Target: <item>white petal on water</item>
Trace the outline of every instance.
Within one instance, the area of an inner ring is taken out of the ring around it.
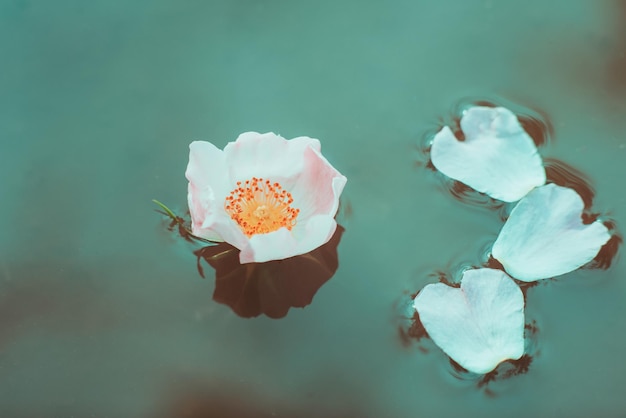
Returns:
[[[415,297],[414,306],[426,331],[436,344],[449,356],[464,368],[475,373],[486,373],[494,369],[501,362],[508,359],[518,360],[524,353],[524,299],[521,291],[512,279],[500,270],[488,269],[475,269],[464,272],[460,288],[455,288],[441,283],[428,285]]]
[[[508,202],[518,201],[535,187],[543,185],[546,180],[545,171],[541,158],[531,137],[525,132],[514,114],[506,108],[472,107],[466,111],[462,117],[460,124],[465,136],[464,142],[457,140],[451,129],[446,126],[434,136],[431,151],[431,159],[435,167],[444,174],[496,199]]]
[[[574,190],[553,184],[549,184],[534,190],[516,205],[493,246],[492,254],[504,267],[509,274],[519,280],[529,282],[561,275],[576,269],[592,260],[610,237],[607,227],[598,221],[584,226],[581,217],[584,205],[581,198]]]

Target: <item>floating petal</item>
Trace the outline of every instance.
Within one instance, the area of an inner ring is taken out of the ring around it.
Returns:
[[[512,277],[522,281],[529,282],[561,275],[572,271],[593,260],[601,248],[611,238],[607,227],[598,220],[588,225],[583,224],[581,216],[584,208],[583,200],[574,190],[553,184],[549,184],[532,191],[516,205],[493,246],[492,254]]]
[[[518,359],[524,354],[524,299],[520,289],[510,277],[500,270],[488,269],[465,270],[459,289],[440,283],[426,285],[414,299],[414,306],[425,329],[436,344],[453,360],[469,371],[482,374],[493,370],[501,361]]]
[[[519,200],[535,187],[543,185],[547,179],[541,158],[531,137],[525,132],[514,114],[506,108],[472,107],[463,114],[460,124],[465,137],[464,141],[459,141],[449,127],[445,127],[434,136],[431,151],[431,159],[434,166],[444,174],[496,199],[508,202],[513,202]]]

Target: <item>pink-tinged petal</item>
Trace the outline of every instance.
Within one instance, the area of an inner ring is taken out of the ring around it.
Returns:
[[[602,247],[611,237],[607,227],[599,221],[586,225],[582,223],[583,200],[574,190],[553,184],[549,184],[532,191],[516,205],[501,231],[492,249],[492,256],[499,261],[510,275],[521,281],[529,282],[558,276],[574,270],[594,259]]]
[[[324,215],[335,216],[338,209],[339,202],[339,198],[347,181],[346,177],[340,173],[322,156],[320,152],[312,148],[306,148],[304,151],[304,165],[302,173],[298,177],[290,179],[291,185],[291,192],[294,199],[294,206],[301,210],[299,218],[304,219],[314,215]]]
[[[224,210],[223,212],[212,218],[212,223],[208,227],[218,235],[220,236],[222,240],[241,250],[247,248],[249,244],[249,239],[240,228],[235,221],[232,220]]]
[[[419,292],[414,301],[414,307],[417,311],[421,322],[431,338],[448,356],[469,371],[482,374],[489,372],[507,359],[516,360],[524,354],[524,301],[522,292],[512,279],[500,270],[488,269],[465,270],[459,289],[440,283],[427,285]]]
[[[213,230],[210,226],[215,216],[207,216],[207,214],[211,212],[209,203],[210,201],[210,195],[209,191],[205,189],[204,191],[196,190],[190,182],[188,188],[188,202],[192,223],[192,233],[197,236],[211,241],[220,242],[223,240],[219,233]],[[203,226],[206,220],[207,222],[207,227]]]
[[[535,187],[543,185],[546,180],[545,170],[540,156],[532,139],[523,129],[515,115],[506,108],[472,107],[463,114],[460,124],[465,137],[465,141],[459,141],[449,127],[445,127],[434,136],[431,151],[431,159],[435,167],[444,174],[496,199],[508,202],[518,201]]]
[[[306,137],[300,137],[288,140],[272,133],[261,134],[254,132],[247,132],[239,136],[236,141],[227,144],[224,150],[225,159],[229,169],[229,175],[232,182],[246,180],[255,177],[260,177],[274,181],[295,176],[303,171],[304,160],[303,155],[306,148],[320,149],[320,145],[317,139]]]
[[[333,217],[319,215],[309,218],[307,223],[292,231],[282,228],[276,231],[266,234],[260,234],[254,235],[249,239],[248,246],[241,249],[240,258],[240,263],[261,262],[287,258],[308,253],[313,250],[328,242],[335,232],[337,225]]]
[[[220,239],[210,226],[215,218],[222,213],[224,199],[230,188],[227,173],[227,167],[223,152],[210,143],[203,141],[195,141],[190,144],[189,161],[185,175],[189,182],[188,191],[188,200],[192,223],[192,232],[196,235],[210,240]]]

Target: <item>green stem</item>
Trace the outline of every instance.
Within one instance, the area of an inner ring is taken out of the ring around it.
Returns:
[[[160,207],[164,211],[166,215],[172,219],[172,221],[179,225],[179,227],[183,229],[188,235],[188,237],[195,239],[195,240],[211,244],[216,244],[216,242],[208,240],[204,238],[199,237],[193,234],[184,224],[184,220],[180,217],[175,215],[173,211],[169,209],[166,205],[155,199],[151,200]]]
[[[172,218],[172,220],[178,221],[178,218],[166,205],[155,199],[152,199],[152,201],[163,209],[170,218]]]

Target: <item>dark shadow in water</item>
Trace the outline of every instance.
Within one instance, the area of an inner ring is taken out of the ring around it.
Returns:
[[[167,418],[173,417],[180,418],[248,418],[293,417],[311,418],[316,417],[343,418],[362,418],[368,416],[359,409],[358,400],[346,400],[346,406],[331,408],[322,402],[317,405],[306,404],[298,405],[288,398],[274,399],[260,395],[258,389],[245,383],[237,384],[230,382],[209,383],[201,379],[181,378],[177,377],[174,384],[167,387],[161,399],[165,399],[166,404],[160,406],[159,413],[152,416]]]
[[[588,177],[583,173],[570,165],[557,159],[549,158],[544,158],[544,165],[546,172],[547,183],[552,183],[575,190],[583,200],[585,206],[585,210],[590,210],[595,196],[595,192]]]
[[[533,356],[525,354],[517,360],[508,360],[502,363],[494,370],[482,376],[478,381],[477,386],[480,388],[484,388],[486,394],[491,397],[496,397],[497,395],[492,389],[488,387],[490,383],[511,378],[511,377],[527,373],[533,360]]]
[[[337,247],[344,229],[339,225],[335,233],[328,243],[307,254],[286,259],[261,263],[240,264],[239,259],[239,250],[225,243],[201,248],[193,253],[198,257],[199,273],[203,275],[200,258],[205,260],[216,270],[216,279],[213,300],[229,306],[239,316],[249,318],[263,314],[272,318],[283,318],[292,307],[304,307],[310,304],[315,294],[334,274],[338,267]]]
[[[504,268],[502,264],[496,259],[489,255],[489,258],[485,265],[486,268],[496,269],[504,271]]]
[[[422,339],[426,338],[430,338],[421,321],[416,311],[410,320],[410,324],[408,328],[399,324],[398,329],[398,336],[403,347],[408,348],[412,346],[413,342],[418,342],[418,349],[426,354],[429,350],[420,343]]]

